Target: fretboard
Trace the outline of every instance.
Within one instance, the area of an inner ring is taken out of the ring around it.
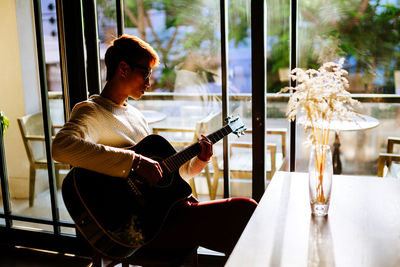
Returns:
[[[183,165],[186,162],[199,154],[200,154],[201,150],[199,143],[194,143],[183,150],[167,158],[163,161],[163,163],[171,173],[179,169],[179,167]],[[207,136],[208,139],[214,144],[232,132],[231,126],[227,125],[222,128],[221,129],[214,132]]]

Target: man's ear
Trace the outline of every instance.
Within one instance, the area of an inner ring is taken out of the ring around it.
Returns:
[[[128,72],[130,67],[129,66],[125,61],[120,61],[119,65],[118,66],[118,70],[121,76],[125,76]]]

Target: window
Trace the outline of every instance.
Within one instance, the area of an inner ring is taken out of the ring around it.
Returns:
[[[266,17],[267,111],[266,120],[267,130],[266,165],[271,174],[268,179],[273,179],[272,170],[288,170],[289,160],[295,162],[297,171],[307,171],[309,151],[304,142],[306,138],[302,127],[297,127],[292,135],[285,114],[288,95],[276,95],[278,91],[289,84],[289,68],[295,65],[302,68],[316,68],[323,62],[345,58],[345,69],[349,71],[350,91],[362,104],[358,111],[379,120],[379,125],[372,129],[339,133],[342,168],[342,174],[375,175],[378,153],[385,150],[387,136],[399,136],[400,120],[400,46],[398,41],[400,5],[398,0],[371,1],[365,0],[294,1],[284,0],[267,0]],[[224,54],[225,37],[222,30],[221,18],[224,13],[218,0],[178,0],[174,1],[124,0],[124,33],[137,35],[150,43],[161,56],[161,65],[153,71],[151,91],[145,94],[141,101],[129,101],[148,116],[151,129],[168,129],[162,134],[179,149],[195,140],[196,123],[211,114],[219,114],[222,127],[222,112],[240,116],[248,129],[247,134],[239,138],[229,135],[228,149],[224,149],[221,142],[215,145],[216,163],[194,180],[201,199],[210,198],[207,178],[224,169],[223,158],[229,159],[230,191],[232,196],[252,196],[252,74],[251,5],[251,0],[226,0],[226,54]],[[5,18],[8,27],[2,29],[3,36],[11,36],[3,40],[2,67],[0,107],[11,121],[5,137],[5,155],[1,159],[6,163],[10,198],[11,215],[7,215],[7,200],[3,193],[0,209],[0,225],[5,226],[5,217],[12,219],[16,228],[47,230],[51,232],[61,226],[61,233],[74,234],[73,225],[63,206],[59,188],[54,192],[49,189],[48,168],[37,170],[34,209],[29,206],[29,163],[17,119],[26,115],[41,113],[46,99],[42,97],[38,76],[32,6],[24,4],[19,0],[13,6],[2,4],[11,17]],[[64,123],[64,114],[58,40],[57,16],[55,0],[41,0],[47,81],[50,119],[54,131]],[[109,43],[117,34],[117,8],[115,0],[97,0],[96,4],[102,87],[105,82],[104,54]],[[221,174],[215,188],[216,197],[223,197],[223,184]],[[290,159],[290,141],[295,141],[296,159]],[[292,25],[292,4],[297,8],[296,25]],[[239,163],[235,164],[235,155],[245,155]],[[39,117],[39,130],[43,130],[43,116]],[[291,36],[296,36],[296,46],[292,46]],[[61,211],[58,218],[53,217],[57,208]],[[60,183],[67,170],[61,169]],[[329,143],[333,145],[335,137],[332,133]],[[250,162],[250,170],[241,164]],[[291,62],[291,56],[296,54],[295,62]],[[69,88],[71,93],[77,88]],[[47,204],[41,209],[41,203]],[[45,156],[43,148],[40,153]]]

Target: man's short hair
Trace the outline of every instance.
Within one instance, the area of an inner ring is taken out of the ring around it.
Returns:
[[[107,70],[106,80],[109,81],[112,79],[117,69],[120,62],[123,61],[132,67],[132,68],[144,59],[148,61],[151,68],[159,65],[159,57],[157,53],[148,43],[137,37],[124,34],[117,38],[113,40],[112,44],[108,48],[105,55],[105,62]]]

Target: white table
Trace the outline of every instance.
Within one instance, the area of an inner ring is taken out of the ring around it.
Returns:
[[[311,215],[308,191],[308,173],[301,173],[277,172],[271,182],[228,260],[226,266],[230,267],[287,266],[299,267],[306,266],[346,266],[357,267],[400,266],[400,183],[398,179],[363,176],[334,175],[330,209],[329,214],[325,219],[317,220]]]
[[[379,120],[377,120],[377,119],[367,115],[360,114],[357,116],[351,116],[347,119],[340,120],[338,119],[333,118],[330,123],[329,125],[329,129],[331,130],[338,131],[349,131],[364,130],[373,128],[378,126],[379,124]],[[302,116],[298,118],[297,122],[300,124],[305,124],[311,126],[309,122],[305,122],[306,118],[305,116]]]
[[[352,116],[350,117],[350,121],[345,120],[343,121],[337,120],[333,120],[330,125],[330,129],[332,130],[343,131],[349,131],[364,130],[373,128],[378,126],[379,124],[379,120],[370,116],[360,114],[359,116]]]

